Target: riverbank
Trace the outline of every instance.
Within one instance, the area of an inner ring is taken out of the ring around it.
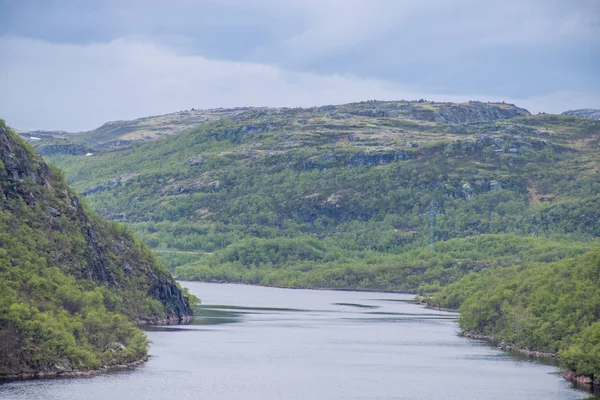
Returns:
[[[473,332],[461,332],[461,336],[479,340],[485,340],[495,345],[498,349],[509,352],[513,351],[529,357],[544,358],[559,361],[558,354],[549,352],[543,352],[535,350],[516,347],[510,343],[500,340],[492,336]],[[575,384],[581,388],[592,393],[600,393],[600,380],[586,375],[580,375],[569,369],[562,372],[561,376],[565,379]],[[428,309],[447,312],[454,312],[458,314],[459,310],[433,306],[426,303],[418,301],[411,301],[410,303],[423,306]]]
[[[144,357],[138,360],[127,363],[116,364],[103,366],[97,369],[91,370],[73,370],[67,366],[55,365],[55,370],[26,373],[9,374],[0,376],[0,383],[4,383],[12,381],[36,379],[63,378],[89,377],[109,372],[132,368],[136,367],[148,361],[149,357],[146,354]]]
[[[562,377],[574,383],[580,387],[582,387],[592,392],[596,393],[600,393],[600,379],[594,379],[588,376],[583,375],[579,375],[572,371],[567,369],[562,373]]]
[[[529,357],[544,358],[560,361],[558,354],[549,352],[542,352],[540,351],[515,347],[511,344],[504,341],[500,341],[490,335],[486,335],[470,332],[462,332],[461,336],[479,340],[484,340],[492,343],[497,344],[497,348],[508,352],[513,351]],[[571,382],[581,389],[596,394],[600,393],[600,380],[594,379],[590,376],[578,374],[571,370],[567,369],[562,372],[561,376],[565,379]]]
[[[504,351],[514,351],[522,354],[528,356],[550,358],[554,359],[558,359],[558,355],[554,353],[548,352],[543,352],[534,350],[515,347],[511,344],[507,342],[499,340],[490,335],[484,335],[476,333],[470,332],[463,332],[461,335],[465,337],[481,340],[486,340],[498,345],[496,347]]]

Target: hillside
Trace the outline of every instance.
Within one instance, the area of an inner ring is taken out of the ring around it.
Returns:
[[[157,262],[151,252],[122,225],[106,222],[85,207],[67,186],[60,171],[48,165],[0,120],[0,262],[0,378],[39,376],[90,370],[139,360],[147,355],[147,341],[137,323],[177,323],[189,320],[192,315],[191,305],[167,270]]]
[[[318,238],[332,256],[342,251],[344,256],[372,251],[394,253],[426,245],[429,235],[429,220],[425,215],[433,199],[440,214],[436,222],[436,241],[482,234],[510,233],[590,240],[600,235],[597,213],[599,203],[597,173],[599,122],[572,116],[545,115],[531,116],[527,111],[508,104],[401,102],[366,102],[306,109],[252,109],[232,118],[222,119],[167,138],[106,149],[92,156],[55,155],[48,158],[65,171],[68,180],[104,218],[128,222],[170,267],[198,261],[230,245],[243,246],[250,237],[260,241]]]
[[[129,121],[110,121],[91,131],[79,132],[51,131],[17,131],[24,139],[43,155],[65,154],[80,155],[106,148],[125,146],[138,141],[146,141],[177,134],[199,125],[224,118],[234,117],[251,109],[248,108],[199,110],[193,109],[163,115],[147,117]]]
[[[231,109],[213,109],[205,110],[191,109],[164,115],[152,116],[129,121],[110,121],[95,130],[75,133],[62,131],[19,131],[18,133],[43,155],[67,154],[80,155],[108,148],[120,147],[135,143],[178,134],[188,129],[225,118],[235,119],[248,113],[270,113],[275,110],[257,107],[240,107]],[[512,107],[502,104],[491,105],[474,102],[461,105],[446,103],[432,103],[422,100],[418,102],[397,102],[359,103],[342,106],[321,106],[319,110],[331,113],[334,118],[341,112],[352,115],[372,117],[400,117],[411,120],[465,122],[483,121],[528,114],[525,110]]]
[[[600,120],[600,110],[598,109],[594,109],[588,108],[586,109],[581,109],[566,111],[561,114],[566,115],[572,115],[579,116],[585,118],[597,120]]]
[[[578,361],[584,348],[597,348],[597,279],[595,258],[600,234],[600,121],[569,115],[532,115],[524,109],[505,103],[368,102],[303,109],[251,109],[165,138],[102,149],[92,155],[52,155],[47,157],[64,169],[68,180],[96,211],[107,218],[127,222],[181,278],[221,282],[234,282],[293,287],[375,290],[436,294],[429,301],[435,304],[462,310],[461,328],[507,341],[517,346],[560,353],[566,366],[589,377],[597,374],[600,357],[593,354]],[[429,248],[430,223],[434,222],[434,252]],[[432,222],[429,213],[438,214]]]

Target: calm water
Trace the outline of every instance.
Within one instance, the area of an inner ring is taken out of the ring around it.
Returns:
[[[405,302],[413,296],[380,293],[296,290],[199,283],[183,283],[204,303],[193,325],[171,329],[149,330],[148,335],[152,341],[150,361],[137,369],[90,378],[41,380],[11,383],[0,386],[0,399],[128,399],[229,399],[345,399],[379,400],[404,399],[490,400],[497,399],[579,399],[587,397],[585,393],[575,390],[557,374],[556,367],[516,359],[481,342],[457,336],[456,315],[429,310]]]

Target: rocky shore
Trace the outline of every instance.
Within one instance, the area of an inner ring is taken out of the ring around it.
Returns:
[[[163,319],[154,319],[148,320],[144,319],[140,319],[136,322],[142,327],[153,325],[185,325],[190,323],[194,319],[194,315],[182,315],[180,316],[172,315],[168,317]]]
[[[505,351],[514,351],[522,354],[527,356],[542,357],[558,359],[558,355],[554,353],[547,352],[543,352],[529,349],[524,349],[515,347],[511,344],[504,341],[499,341],[495,338],[493,336],[480,334],[471,332],[463,332],[462,336],[471,338],[475,339],[484,340],[492,342],[497,343],[497,348]]]
[[[562,373],[562,377],[578,385],[591,390],[600,392],[600,379],[594,379],[591,377],[583,375],[579,375],[572,371],[567,369]]]
[[[50,371],[45,371],[30,373],[19,373],[4,375],[0,376],[0,382],[35,379],[58,378],[89,377],[108,372],[124,369],[133,368],[149,360],[147,355],[141,359],[127,363],[103,366],[97,369],[91,370],[74,370],[67,366],[56,365],[54,369]]]

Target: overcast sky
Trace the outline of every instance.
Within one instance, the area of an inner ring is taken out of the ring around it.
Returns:
[[[92,129],[109,120],[130,119],[188,109],[245,106],[309,106],[375,99],[382,100],[418,99],[458,101],[475,100],[513,102],[534,112],[561,112],[572,108],[600,107],[600,0],[167,0],[0,0],[0,117],[18,129],[59,129],[76,131]]]

